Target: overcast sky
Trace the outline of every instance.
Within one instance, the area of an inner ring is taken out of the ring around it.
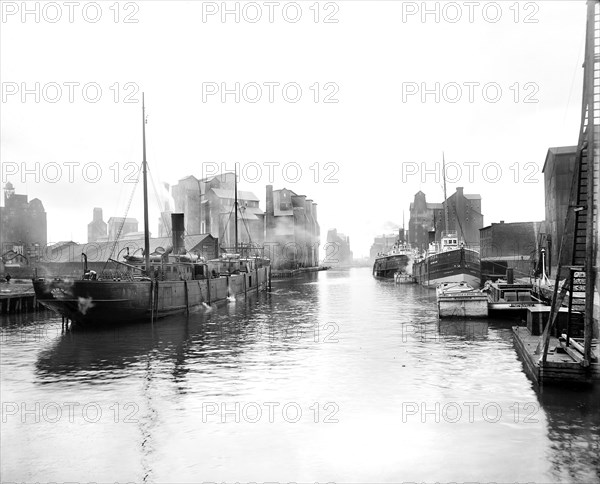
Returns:
[[[1,2],[0,71],[2,85],[1,136],[2,186],[8,178],[19,192],[42,200],[47,212],[49,242],[68,239],[85,242],[94,206],[104,208],[104,219],[124,215],[134,186],[125,179],[141,161],[141,91],[146,94],[148,159],[155,182],[175,183],[187,175],[209,174],[222,165],[231,171],[236,161],[242,169],[241,189],[255,192],[264,210],[265,189],[272,171],[274,189],[287,187],[316,201],[323,245],[329,228],[349,235],[355,256],[367,255],[374,236],[400,225],[416,192],[423,189],[429,201],[442,202],[443,194],[439,167],[444,153],[448,166],[448,196],[463,185],[466,193],[481,193],[485,226],[494,222],[538,221],[544,219],[543,165],[548,147],[577,144],[580,120],[586,8],[584,1],[504,2],[402,2],[398,1],[274,2],[169,2],[26,2],[31,12],[23,15],[22,2]],[[141,184],[135,193],[129,215],[142,221]],[[157,234],[158,202],[151,196],[151,232]],[[221,17],[225,4],[232,12]],[[222,87],[230,90],[223,100]]]

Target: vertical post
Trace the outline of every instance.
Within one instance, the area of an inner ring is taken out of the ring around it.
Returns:
[[[234,166],[234,187],[235,197],[234,201],[235,221],[235,253],[239,252],[238,251],[238,205],[237,182],[237,166]]]
[[[146,148],[146,137],[145,124],[146,126],[145,110],[144,93],[142,93],[142,104],[143,126],[143,160],[142,164],[143,168],[143,185],[144,207],[144,242],[145,264],[145,271],[146,275],[150,275],[149,248],[149,228],[148,205],[147,173]]]
[[[211,291],[210,287],[211,279],[210,274],[209,272],[207,279],[207,291],[208,305],[212,304],[211,303]]]
[[[271,291],[272,287],[271,285],[272,281],[272,276],[271,265],[267,266],[268,276],[268,290]]]
[[[186,310],[186,314],[189,315],[189,300],[188,287],[187,280],[184,280],[185,298]]]
[[[594,173],[596,140],[595,107],[595,74],[596,60],[595,29],[596,25],[595,18],[595,8],[598,1],[588,1],[586,50],[584,90],[584,94],[587,98],[584,102],[584,106],[587,105],[587,119],[587,181],[588,185],[587,194],[586,247],[585,267],[586,279],[586,296],[584,322],[584,344],[583,365],[587,367],[591,360],[591,346],[593,334],[593,315],[595,282],[594,259],[596,231],[594,225]]]
[[[150,294],[151,314],[151,322],[153,322],[154,316],[154,287],[155,281],[153,280],[151,280],[150,290]]]
[[[446,186],[445,169],[445,156],[443,152],[443,165],[442,172],[443,178],[444,200],[444,212],[445,220],[444,218],[445,226],[445,233],[449,233],[448,207],[447,198]],[[443,232],[442,235],[443,237]]]

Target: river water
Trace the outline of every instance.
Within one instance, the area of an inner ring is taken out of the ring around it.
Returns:
[[[537,393],[523,371],[512,341],[510,320],[495,320],[438,322],[433,291],[414,285],[400,285],[373,279],[368,268],[322,272],[291,280],[274,280],[271,293],[242,298],[185,316],[121,328],[61,334],[61,320],[49,313],[3,317],[1,338],[1,482],[61,481],[74,482],[432,482],[436,481],[519,482],[600,482],[600,396],[597,392],[549,389]]]

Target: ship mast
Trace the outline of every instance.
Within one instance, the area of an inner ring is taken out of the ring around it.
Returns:
[[[143,135],[143,160],[142,164],[143,172],[143,185],[144,207],[144,243],[145,269],[146,275],[150,275],[149,246],[149,231],[148,208],[147,178],[146,144],[146,134],[145,127],[146,123],[144,93],[142,93]]]
[[[442,172],[443,178],[444,200],[444,213],[445,231],[447,235],[449,232],[448,208],[447,198],[446,187],[445,166],[445,160],[444,151],[443,153],[443,168]]]
[[[234,179],[234,187],[235,197],[234,201],[235,221],[235,253],[239,252],[238,251],[238,205],[237,182],[237,166],[235,166],[234,171],[235,176]]]
[[[405,213],[403,209],[403,218],[402,231],[403,241],[401,242],[405,243],[406,242],[405,225]]]

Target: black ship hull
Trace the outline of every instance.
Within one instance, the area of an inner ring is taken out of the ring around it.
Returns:
[[[78,326],[108,326],[129,322],[150,321],[170,315],[187,312],[194,308],[224,300],[229,297],[247,293],[251,291],[257,292],[266,290],[268,282],[270,267],[264,267],[248,273],[242,273],[210,279],[174,281],[131,281],[75,280],[77,281],[42,279],[33,280],[33,284],[37,299],[42,305],[66,318]]]
[[[376,259],[373,268],[373,275],[378,278],[394,279],[394,273],[406,271],[410,259],[408,255],[402,254],[394,254],[396,255],[391,255],[380,257]]]
[[[473,250],[464,248],[433,254],[420,261],[413,262],[413,279],[420,284],[429,287],[435,287],[439,284],[445,282],[466,282],[474,288],[479,288],[481,279],[480,272],[480,258],[479,253]]]

